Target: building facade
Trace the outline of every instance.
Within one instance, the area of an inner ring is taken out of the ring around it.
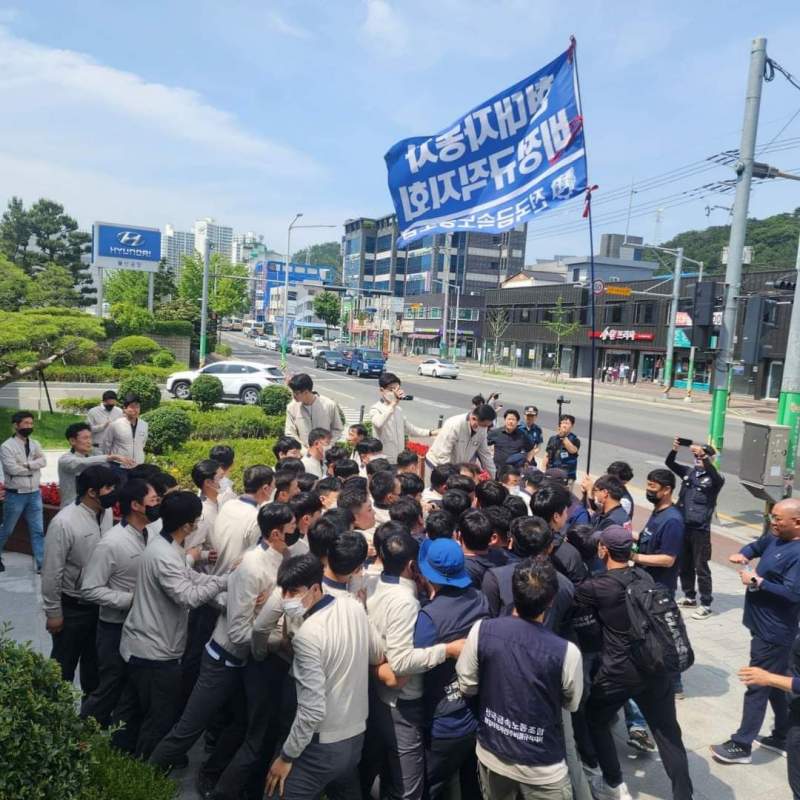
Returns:
[[[457,357],[464,359],[476,358],[479,349],[485,305],[484,294],[473,293],[456,298],[453,292],[448,299],[447,318],[445,327],[445,295],[440,292],[406,298],[402,318],[393,337],[393,350],[408,355],[434,355],[455,352]],[[459,319],[456,325],[456,313]]]
[[[205,252],[206,244],[210,245],[210,254],[221,254],[230,259],[232,253],[233,233],[232,227],[217,224],[211,216],[194,222],[194,236],[195,250],[202,256]]]
[[[161,257],[175,276],[179,277],[183,256],[195,254],[195,236],[193,232],[177,231],[171,224],[165,224],[161,239]]]
[[[255,263],[252,270],[253,298],[252,318],[258,324],[274,322],[276,317],[283,317],[283,298],[286,281],[285,261],[268,260]],[[293,302],[297,296],[297,288],[307,282],[322,285],[329,285],[332,281],[332,267],[291,263],[289,271],[289,314],[292,318],[296,312]]]

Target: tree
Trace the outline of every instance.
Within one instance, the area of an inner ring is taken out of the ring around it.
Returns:
[[[135,305],[146,308],[148,300],[148,283],[149,273],[130,270],[109,270],[104,277],[104,299],[111,304],[120,303]],[[176,294],[176,287],[173,273],[164,260],[159,263],[158,270],[154,275],[154,306],[167,300]]]
[[[493,340],[492,363],[489,369],[494,372],[498,371],[499,359],[499,344],[500,340],[505,334],[510,324],[510,319],[506,308],[493,308],[488,312],[487,319],[487,330],[489,338]]]
[[[128,335],[142,333],[151,330],[154,317],[145,306],[128,303],[113,303],[110,308],[110,317],[112,321],[124,335]]]
[[[562,339],[575,333],[580,327],[579,321],[569,321],[566,319],[572,315],[572,310],[563,307],[563,297],[559,295],[556,301],[556,306],[550,312],[551,319],[543,321],[543,325],[555,335],[556,339],[556,344],[555,359],[552,370],[553,379],[558,382],[560,374],[560,365],[561,353],[560,348]]]
[[[30,221],[21,198],[17,197],[12,197],[0,221],[0,250],[12,263],[25,269],[28,267],[28,250],[32,233]]]
[[[247,268],[243,265],[233,265],[226,256],[216,253],[211,256],[209,268],[209,309],[220,316],[229,316],[241,314],[250,307],[249,286]],[[199,304],[202,296],[203,268],[203,257],[195,253],[183,257],[178,293],[179,299]]]
[[[51,263],[36,272],[29,289],[28,298],[29,305],[35,307],[47,307],[51,306],[66,307],[77,307],[82,305],[79,293],[76,289],[72,274],[68,268],[54,263]]]
[[[341,246],[339,242],[333,241],[313,245],[310,247],[295,252],[292,257],[292,261],[296,263],[304,263],[312,265],[328,265],[332,267],[334,271],[338,270],[341,262]]]
[[[17,266],[0,253],[0,310],[7,311],[17,311],[27,303],[31,281],[22,268]]]
[[[340,324],[341,312],[341,301],[338,295],[332,292],[324,291],[314,296],[313,307],[315,315],[326,324],[326,338],[330,344],[330,327],[336,327]]]

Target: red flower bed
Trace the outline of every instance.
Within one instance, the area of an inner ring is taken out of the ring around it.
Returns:
[[[53,482],[40,484],[40,489],[43,503],[47,505],[60,506],[61,499],[58,484]]]
[[[430,446],[422,443],[409,440],[406,444],[406,448],[419,456],[424,458],[428,451]]]

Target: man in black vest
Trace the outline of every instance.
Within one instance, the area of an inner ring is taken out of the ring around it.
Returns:
[[[577,647],[548,630],[543,624],[546,611],[557,591],[557,576],[552,564],[539,560],[520,562],[515,568],[512,580],[515,615],[476,622],[471,630],[456,666],[459,686],[463,695],[478,695],[478,726],[476,752],[485,800],[515,796],[534,797],[571,797],[561,710],[572,712],[578,708],[583,687],[582,660]]]
[[[630,529],[630,518],[621,503],[626,491],[624,485],[616,478],[607,474],[599,477],[588,490],[597,512],[591,519],[591,523],[594,529],[593,539],[597,543],[601,531],[612,525],[618,525]]]
[[[475,756],[475,740],[477,724],[473,708],[459,692],[454,661],[448,660],[424,674],[424,704],[426,711],[426,778],[429,800],[437,800],[446,795],[448,785],[453,774],[460,774],[461,796],[467,799],[480,797]],[[423,648],[465,638],[474,622],[488,617],[488,604],[482,593],[471,585],[471,579],[465,570],[463,553],[454,539],[443,538],[424,542],[420,549],[418,564],[422,574],[434,589],[434,598],[419,612],[414,635],[414,648]]]
[[[691,616],[696,619],[705,619],[711,615],[712,591],[712,580],[709,564],[711,552],[710,523],[715,510],[718,496],[724,484],[724,478],[710,462],[716,451],[710,446],[691,445],[690,449],[694,458],[694,465],[690,467],[675,463],[680,440],[676,436],[671,450],[665,460],[666,466],[676,474],[682,481],[677,507],[683,514],[685,526],[683,552],[680,564],[680,583],[685,596],[677,604],[686,607],[696,607],[695,575],[700,595],[700,606]]]

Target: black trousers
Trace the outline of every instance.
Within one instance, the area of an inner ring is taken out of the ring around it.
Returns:
[[[98,686],[90,695],[84,698],[81,708],[81,717],[94,717],[103,728],[108,728],[112,714],[121,697],[126,678],[126,665],[120,655],[119,650],[122,628],[122,623],[116,624],[98,620],[97,627],[96,642],[99,676]]]
[[[428,800],[441,800],[446,797],[449,783],[455,774],[459,776],[461,800],[481,800],[481,793],[478,775],[478,766],[475,752],[476,734],[472,734],[455,738],[431,738],[426,748],[425,761]]]
[[[63,680],[73,683],[76,669],[80,663],[80,683],[83,694],[88,695],[97,688],[99,681],[96,645],[96,634],[98,615],[97,605],[80,605],[76,603],[62,605],[64,624],[60,632],[52,635],[52,649],[50,657],[59,663]]]
[[[604,779],[610,786],[616,786],[624,780],[611,729],[612,722],[627,699],[633,698],[639,706],[655,740],[665,770],[671,781],[674,800],[692,800],[693,789],[689,771],[687,755],[682,740],[682,733],[676,717],[675,702],[670,675],[664,675],[649,679],[637,687],[621,687],[593,686],[586,708],[588,726]]]
[[[112,723],[122,722],[125,726],[114,734],[112,742],[115,746],[143,759],[147,759],[158,743],[173,726],[178,715],[180,706],[181,666],[179,661],[160,662],[148,661],[132,657],[127,665],[127,676],[121,699],[112,717]]]
[[[710,606],[712,602],[712,578],[709,564],[711,557],[711,537],[710,530],[702,530],[694,528],[686,527],[683,542],[683,550],[680,562],[680,581],[682,589],[687,598],[696,598],[695,580],[699,591],[701,605]]]
[[[183,670],[182,707],[186,705],[199,675],[205,646],[212,637],[220,611],[210,605],[205,605],[190,610],[188,623],[186,648],[181,662]]]
[[[795,714],[792,718],[787,734],[786,740],[787,762],[788,781],[793,794],[793,800],[800,800],[800,714]]]

